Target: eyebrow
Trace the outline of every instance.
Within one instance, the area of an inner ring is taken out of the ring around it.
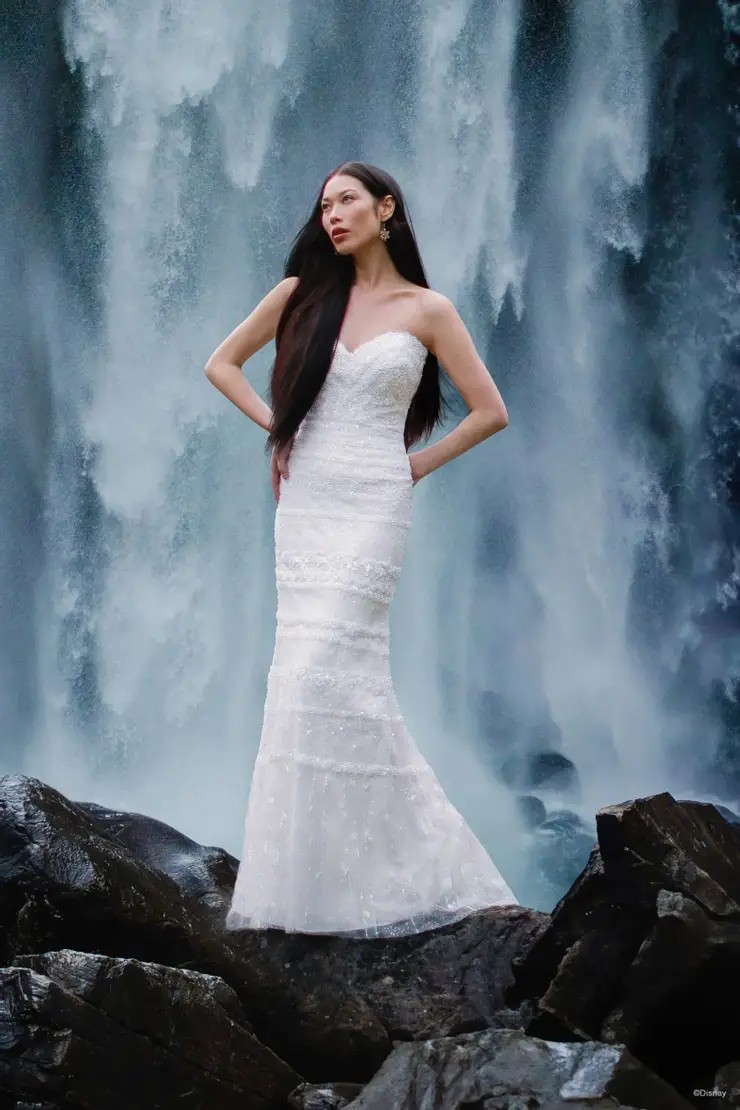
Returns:
[[[353,187],[346,187],[338,191],[338,195],[340,196],[347,192],[353,191]],[[329,199],[329,197],[325,195],[321,201],[322,206],[325,201]]]

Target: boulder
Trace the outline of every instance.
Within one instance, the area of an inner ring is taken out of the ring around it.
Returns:
[[[386,1106],[411,1107],[425,1090],[438,1106],[515,1106],[515,1076],[527,1097],[555,1107],[564,1090],[581,1100],[587,1074],[598,1078],[591,1104],[649,1106],[656,1089],[670,1107],[718,1088],[735,1074],[740,1009],[740,827],[709,805],[659,795],[605,808],[597,816],[598,839],[586,866],[550,916],[519,905],[490,907],[443,928],[407,937],[366,940],[268,930],[229,931],[223,926],[237,863],[220,849],[200,846],[158,820],[67,799],[35,778],[0,777],[0,950],[7,1003],[0,1052],[0,1110],[56,1110],[86,1107],[81,1088],[65,1102],[65,1085],[76,1077],[98,1030],[105,1046],[114,1021],[121,1023],[120,1058],[91,1063],[91,1081],[128,1089],[114,1077],[127,1068],[166,1072],[187,1103],[190,1069],[200,1069],[202,1083],[211,1083],[208,1110],[231,1106],[232,1090],[242,1099],[275,1097],[300,1110],[327,1110],[393,1096]],[[511,1097],[487,1086],[485,1052],[493,1054],[511,1080]],[[137,1094],[136,1108],[167,1105],[156,1079]],[[208,1029],[205,1058],[193,1042],[202,1028]],[[562,1083],[548,1088],[543,1077],[550,1067]]]
[[[204,849],[163,824],[136,814],[125,814],[71,801],[37,779],[6,775],[0,779],[0,924],[4,964],[12,964],[14,957],[64,948],[187,969],[221,977],[236,994],[255,1036],[309,1081],[364,1082],[372,1076],[392,1047],[392,1039],[412,1039],[495,1026],[517,1027],[521,1017],[503,1004],[503,990],[511,981],[511,959],[538,938],[549,917],[521,906],[490,908],[439,930],[397,939],[361,940],[269,930],[226,931],[222,925],[228,903],[228,887],[217,849]],[[192,875],[187,861],[193,851]]]
[[[394,1040],[415,1040],[493,1027],[516,1028],[522,1025],[522,1013],[505,1005],[504,992],[513,980],[511,967],[514,957],[531,947],[548,923],[548,915],[519,906],[500,906],[478,911],[449,926],[407,937],[359,940],[330,936],[319,937],[270,931],[263,941],[262,958],[283,974],[289,974],[295,990],[309,993],[319,981],[332,992],[347,988],[360,997]]]
[[[549,924],[529,948],[513,961],[514,984],[506,993],[506,1002],[526,1013],[527,999],[533,1007],[523,1026],[528,1033],[554,1040],[596,1040],[627,1045],[640,1060],[688,1098],[695,1087],[710,1088],[716,1069],[736,1056],[740,1016],[740,829],[709,804],[675,800],[668,792],[601,809],[596,817],[598,841],[582,874],[554,908]]]
[[[399,1043],[358,1097],[347,1105],[347,1110],[461,1110],[517,1110],[535,1106],[539,1110],[612,1110],[617,1107],[640,1108],[647,1110],[689,1110],[690,1104],[634,1058],[625,1047],[592,1043],[554,1043],[526,1035],[522,1031],[490,1030],[414,1043]]]
[[[141,961],[63,950],[17,957],[13,967],[0,968],[0,1086],[30,1099],[50,1099],[87,1110],[129,1110],[136,1106],[211,1108],[221,1110],[279,1110],[301,1077],[252,1034],[236,994],[218,977]]]
[[[292,1110],[344,1110],[352,1100],[358,1096],[362,1090],[361,1085],[336,1083],[314,1084],[301,1083],[291,1094],[288,1099],[288,1107]]]
[[[717,1071],[710,1089],[701,1091],[697,1096],[702,1100],[701,1105],[709,1110],[736,1110],[740,1110],[740,1060],[736,1059],[725,1064]]]
[[[362,1081],[372,1075],[392,1046],[386,1029],[367,1004],[344,983],[329,985],[317,978],[309,986],[280,965],[263,934],[254,933],[238,943],[214,921],[213,912],[161,870],[134,856],[113,833],[103,831],[83,809],[40,780],[18,775],[0,776],[0,963],[10,965],[17,954],[34,954],[62,948],[141,960],[220,976],[236,993],[256,1036],[307,1079],[322,1079],[340,1060],[341,1078]]]
[[[223,849],[211,846],[203,846],[164,822],[144,814],[110,809],[93,802],[75,802],[74,804],[85,811],[99,830],[114,838],[126,848],[131,855],[170,877],[185,891],[197,899],[202,907],[213,912],[215,919],[221,919],[229,903],[235,882],[239,861]]]

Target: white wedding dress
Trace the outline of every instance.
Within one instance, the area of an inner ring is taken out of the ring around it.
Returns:
[[[389,330],[351,351],[338,342],[324,385],[296,434],[275,514],[277,624],[274,654],[269,673],[261,740],[254,767],[245,820],[243,852],[226,921],[226,929],[277,927],[286,931],[370,937],[407,935],[448,924],[488,905],[519,903],[487,853],[447,796],[404,724],[393,689],[389,663],[389,612],[411,523],[413,482],[403,436],[408,408],[419,383],[428,351],[410,332]]]

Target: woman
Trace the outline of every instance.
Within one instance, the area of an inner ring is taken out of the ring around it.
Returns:
[[[291,247],[283,278],[215,351],[205,369],[210,382],[268,432],[275,514],[277,628],[260,741],[249,794],[242,857],[225,925],[227,929],[276,927],[286,931],[372,937],[410,934],[445,925],[481,907],[518,901],[475,836],[446,796],[403,723],[389,671],[389,608],[402,562],[412,510],[412,487],[422,478],[507,425],[506,408],[451,301],[430,290],[398,182],[367,163],[347,162],[336,168],[324,182],[311,215]],[[408,446],[431,433],[443,413],[438,357],[471,410],[454,431],[425,449],[407,455]],[[244,378],[241,364],[274,337],[277,343],[268,407]]]

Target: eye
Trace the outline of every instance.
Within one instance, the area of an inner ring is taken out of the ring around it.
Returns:
[[[321,209],[322,212],[326,212],[328,208],[328,204],[326,202],[322,202]],[[346,195],[341,198],[343,200],[349,200],[354,199],[354,195],[350,194],[351,195]]]

